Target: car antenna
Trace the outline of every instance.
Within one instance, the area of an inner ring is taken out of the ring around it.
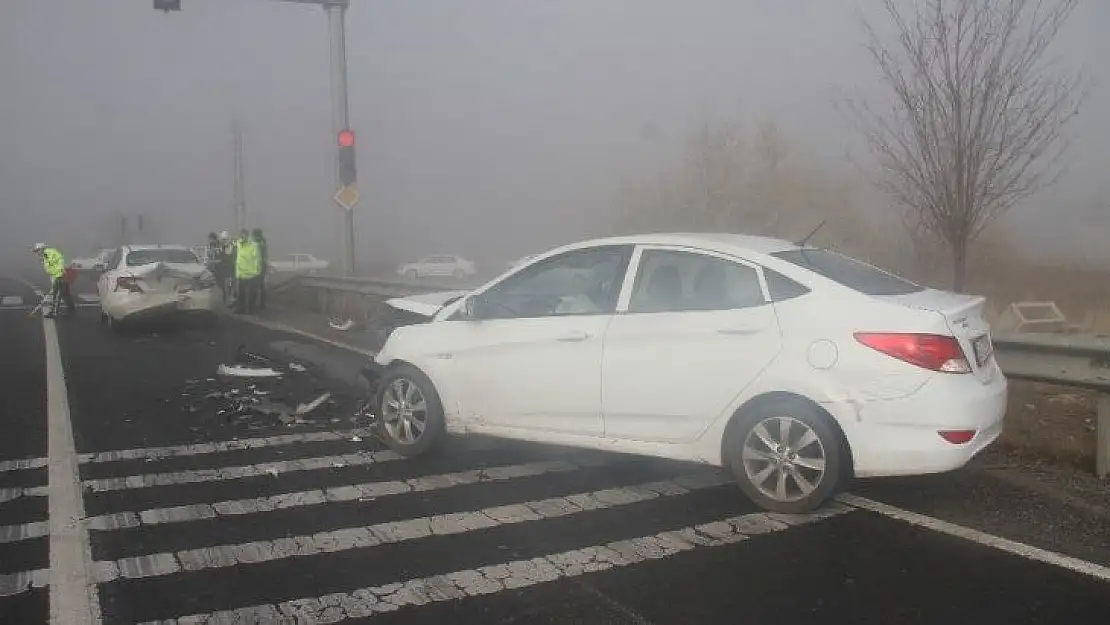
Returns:
[[[811,232],[802,239],[794,243],[799,247],[803,247],[825,224],[827,220],[822,220]]]

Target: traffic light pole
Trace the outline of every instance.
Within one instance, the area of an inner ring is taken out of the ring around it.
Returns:
[[[331,47],[331,63],[332,77],[331,81],[334,131],[333,136],[338,136],[339,131],[349,129],[349,110],[345,34],[345,13],[350,0],[328,0],[323,4],[328,17]],[[343,246],[343,270],[346,275],[353,275],[355,271],[355,256],[354,213],[353,209],[344,209]],[[337,189],[341,187],[340,166],[338,150],[335,157],[334,174]]]

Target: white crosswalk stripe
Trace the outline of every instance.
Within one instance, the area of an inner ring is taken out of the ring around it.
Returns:
[[[764,513],[700,516],[700,522],[641,533],[631,527],[647,505],[682,510],[696,493],[724,487],[720,496],[740,500],[726,473],[712,467],[661,463],[596,452],[551,450],[528,457],[527,449],[513,449],[509,455],[526,459],[501,463],[486,454],[510,450],[504,441],[467,440],[466,454],[444,460],[459,468],[438,472],[420,470],[421,460],[410,461],[388,450],[316,456],[298,446],[303,443],[339,443],[370,434],[365,429],[341,432],[318,432],[166,447],[129,449],[81,454],[79,462],[109,476],[82,480],[86,498],[101,512],[82,521],[94,540],[107,539],[90,572],[97,585],[119,584],[116,594],[136,582],[173,584],[177,576],[202,576],[269,563],[295,567],[316,566],[344,553],[419,544],[427,540],[456,540],[465,548],[469,537],[511,527],[542,529],[545,524],[606,514],[626,514],[631,529],[623,540],[581,538],[581,547],[523,559],[495,555],[476,569],[448,570],[426,577],[406,575],[401,564],[394,582],[341,587],[332,593],[253,606],[199,605],[211,612],[165,617],[157,623],[278,622],[336,622],[414,606],[515,589],[670,556],[687,550],[720,547],[852,511],[851,505],[834,503],[814,514],[795,516]],[[256,496],[191,503],[176,491],[188,484],[224,484],[232,493],[256,488],[234,480],[276,474],[297,473],[291,489],[277,480]],[[43,570],[0,575],[0,596],[22,593],[47,583]],[[40,521],[0,528],[0,543],[35,540],[49,533],[48,523]],[[389,480],[342,479],[330,467],[388,464]],[[272,528],[251,536],[275,514],[301,514],[300,527],[318,528],[275,535]],[[341,505],[373,506],[379,518],[370,523],[330,511]],[[242,462],[243,452],[278,447],[291,456],[278,461]],[[555,496],[525,495],[561,473],[565,477]],[[236,520],[245,542],[219,541],[221,527]],[[389,515],[393,501],[404,499],[403,508],[439,507],[424,513]],[[41,467],[39,458],[0,465],[12,471]],[[40,486],[7,489],[11,496],[38,496]],[[468,504],[470,491],[483,488],[483,504]],[[148,472],[125,475],[137,460]],[[163,529],[153,544],[140,537]],[[144,505],[130,505],[141,488]],[[175,470],[159,470],[159,463],[173,462]],[[633,472],[614,470],[618,465],[636,468]],[[218,468],[179,469],[192,464]],[[148,505],[168,496],[163,507]],[[423,503],[439,493],[436,505]],[[320,485],[305,489],[305,479]]]
[[[0,297],[0,306],[7,307],[22,307],[24,300],[22,296],[17,295],[13,296],[4,296]]]

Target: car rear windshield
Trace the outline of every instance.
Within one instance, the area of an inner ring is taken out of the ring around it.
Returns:
[[[869,265],[830,251],[813,249],[799,249],[772,253],[775,257],[807,269],[847,287],[868,295],[878,296],[887,295],[898,295],[922,291],[923,287]]]
[[[199,263],[198,257],[191,250],[175,249],[144,249],[142,250],[134,250],[128,253],[126,260],[127,266],[138,266],[161,262],[188,264],[194,264]]]

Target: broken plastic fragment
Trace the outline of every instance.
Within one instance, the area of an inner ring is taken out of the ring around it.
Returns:
[[[325,392],[308,404],[301,404],[297,406],[295,413],[297,416],[306,414],[314,410],[324,403],[331,396],[331,392]]]
[[[218,369],[218,374],[227,376],[246,377],[277,377],[283,374],[271,368],[262,368],[248,367],[236,365],[232,366],[221,364]]]
[[[289,367],[292,371],[303,372],[307,371],[305,367],[297,363],[290,363]]]
[[[337,319],[330,319],[329,322],[329,327],[335,330],[344,331],[350,330],[354,326],[354,321],[350,319],[344,321],[340,321]]]
[[[361,442],[362,438],[356,435],[355,435],[350,438],[351,443],[352,442]]]

